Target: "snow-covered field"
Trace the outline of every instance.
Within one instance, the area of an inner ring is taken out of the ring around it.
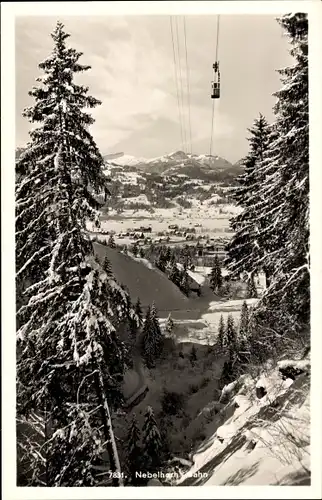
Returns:
[[[141,209],[137,210],[133,209],[124,210],[121,214],[117,214],[115,210],[110,210],[106,216],[102,216],[101,225],[101,230],[115,231],[117,233],[142,226],[151,226],[153,232],[160,232],[168,230],[168,226],[174,224],[187,227],[195,227],[196,234],[209,234],[222,236],[226,234],[231,234],[229,226],[229,221],[236,211],[236,207],[225,205],[221,207],[214,205],[201,204],[197,199],[196,204],[192,208],[186,209],[181,208],[163,209],[158,208],[153,210],[153,212]],[[141,194],[140,199],[130,198],[129,201],[138,203],[144,200]],[[89,223],[88,230],[94,230],[93,226]],[[197,224],[201,226],[196,227]]]
[[[174,319],[176,335],[180,342],[188,342],[202,344],[207,344],[211,345],[215,344],[218,333],[218,330],[221,314],[226,324],[228,315],[232,316],[237,327],[239,322],[241,309],[244,299],[240,299],[238,300],[222,301],[218,302],[214,301],[210,303],[205,313],[203,313],[199,319]],[[252,307],[256,303],[258,299],[246,299],[247,306]],[[166,322],[166,318],[160,318],[160,324],[163,329]],[[187,311],[185,315],[189,316],[189,311]]]

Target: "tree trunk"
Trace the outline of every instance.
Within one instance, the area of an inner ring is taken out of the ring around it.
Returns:
[[[104,430],[104,436],[107,443],[107,450],[109,457],[111,470],[114,477],[112,477],[112,482],[113,486],[124,486],[121,471],[120,463],[113,430],[109,408],[105,393],[105,389],[102,375],[101,370],[98,363],[98,373],[95,374],[96,384],[96,390],[99,401],[101,405],[100,411]]]

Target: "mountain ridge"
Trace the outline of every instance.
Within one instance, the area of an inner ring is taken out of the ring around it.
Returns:
[[[227,176],[227,180],[230,181],[242,172],[242,167],[239,162],[233,164],[224,158],[215,155],[203,154],[187,154],[180,150],[174,152],[150,159],[142,158],[137,158],[133,156],[120,153],[105,155],[104,158],[106,164],[125,168],[130,167],[142,173],[149,174],[155,174],[164,176],[185,175],[195,179],[201,179],[216,180],[217,174],[222,173],[224,178]]]
[[[146,165],[148,166],[160,163],[175,163],[179,161],[185,162],[190,161],[198,161],[203,164],[216,166],[215,165],[233,166],[234,164],[223,158],[216,155],[190,153],[186,153],[181,150],[176,151],[152,158],[136,157],[132,155],[125,154],[124,152],[114,153],[107,154],[103,156],[104,160],[109,161],[114,160],[115,163],[125,167],[128,163],[129,166],[136,164],[142,166]]]

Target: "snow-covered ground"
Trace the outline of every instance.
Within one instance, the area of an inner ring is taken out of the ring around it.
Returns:
[[[221,197],[217,194],[212,195],[209,199],[205,200],[205,205],[207,206],[214,205],[212,204],[217,203],[220,198]]]
[[[124,198],[123,203],[124,201],[124,205],[126,205],[133,204],[131,205],[138,204],[143,204],[148,205],[152,204],[150,202],[145,194],[140,194],[139,196],[127,198]]]
[[[128,228],[151,225],[154,232],[166,231],[169,225],[176,224],[180,226],[191,227],[195,227],[196,231],[196,234],[200,234],[213,233],[212,236],[222,236],[226,233],[231,234],[229,226],[229,219],[234,213],[234,207],[229,205],[221,207],[214,205],[209,206],[202,204],[199,200],[195,200],[194,206],[188,209],[178,208],[178,207],[167,209],[156,208],[151,211],[140,209],[125,209],[120,216],[115,210],[110,210],[105,221],[103,215],[101,223],[101,230],[115,231],[117,233],[123,231]],[[130,203],[136,203],[147,202],[144,195],[140,195],[139,197],[126,199]],[[201,227],[196,227],[195,224],[201,224]],[[220,214],[220,207],[222,211]]]
[[[307,376],[294,382],[290,379],[283,380],[276,366],[264,372],[257,380],[249,376],[242,376],[237,385],[233,383],[223,389],[223,394],[230,396],[230,400],[220,413],[229,417],[220,425],[216,425],[216,415],[209,426],[217,427],[212,434],[192,455],[193,466],[178,480],[178,486],[195,485],[271,485],[304,484],[303,481],[309,481],[310,459],[310,401],[309,380]],[[264,384],[267,394],[260,399],[256,395],[256,387]],[[274,400],[277,404],[272,407]]]
[[[205,278],[209,277],[210,273],[211,275],[212,267],[208,266],[207,266],[196,266],[194,272]],[[228,275],[229,273],[228,269],[224,268],[221,268],[221,273],[222,277],[224,277]]]
[[[238,299],[236,300],[230,300],[222,302],[217,302],[215,301],[210,303],[209,307],[209,311],[212,313],[220,312],[224,311],[225,312],[230,313],[234,311],[240,311],[243,303],[245,299]],[[255,305],[258,300],[259,299],[253,298],[249,299],[246,299],[246,303],[250,306],[251,306]]]
[[[142,263],[145,266],[149,269],[154,270],[152,269],[156,269],[156,267],[147,259],[139,257],[135,257],[131,252],[128,252],[128,254],[134,261]]]
[[[145,183],[145,179],[139,173],[135,172],[118,172],[117,175],[118,180],[119,180],[123,183],[121,184],[136,185],[143,184]],[[108,169],[104,170],[104,172],[107,177],[112,176],[112,178],[116,176],[115,175],[113,171],[113,167]]]
[[[221,314],[226,324],[228,315],[232,316],[236,326],[239,324],[241,308],[245,299],[240,299],[238,300],[222,301],[218,302],[214,301],[210,303],[205,313],[203,313],[199,319],[184,319],[174,320],[180,342],[188,342],[202,344],[207,344],[211,345],[215,344],[218,333],[218,330]],[[246,299],[246,303],[250,307],[256,303],[258,299]],[[161,327],[165,327],[166,318],[160,318]],[[189,317],[189,311],[185,314]]]
[[[205,284],[206,280],[206,276],[200,273],[189,270],[187,270],[187,274],[198,284],[201,286]],[[178,270],[183,271],[184,267],[181,263],[177,263],[177,266]]]

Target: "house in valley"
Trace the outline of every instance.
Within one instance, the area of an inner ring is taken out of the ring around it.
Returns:
[[[196,272],[189,269],[187,269],[187,273],[189,278],[189,287],[191,291],[197,293],[199,296],[202,292],[203,285],[206,283],[206,277]],[[184,267],[181,263],[177,263],[176,265],[179,271],[183,271]]]

